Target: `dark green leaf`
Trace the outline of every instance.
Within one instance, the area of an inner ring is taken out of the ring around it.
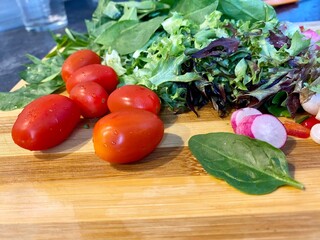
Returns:
[[[161,17],[157,17],[145,22],[139,22],[132,20],[126,20],[118,22],[113,25],[106,31],[101,34],[95,41],[96,42],[103,45],[106,48],[111,47],[119,52],[119,54],[128,54],[133,52],[141,48],[145,45],[160,26],[166,17],[165,15]]]
[[[138,23],[140,23],[136,20],[124,20],[114,24],[108,28],[105,28],[105,31],[100,34],[94,41],[106,47],[113,46],[117,40],[122,35],[124,31],[128,30],[130,28],[137,26]]]
[[[8,111],[24,107],[33,100],[41,96],[47,95],[52,93],[57,90],[58,90],[64,86],[64,83],[60,76],[56,78],[55,81],[50,81],[33,84],[28,84],[28,85],[17,90],[13,92],[0,92],[0,99],[2,99],[0,102],[0,110],[3,111]]]
[[[239,1],[231,0],[222,0],[224,1],[219,1],[219,5],[218,9],[225,15],[229,18],[237,20],[249,21],[253,22],[258,21],[268,21],[276,18],[276,13],[273,7],[260,0],[254,0],[256,1],[248,0],[237,0]]]
[[[258,88],[248,93],[245,93],[244,96],[250,96],[255,98],[260,102],[261,102],[268,97],[273,95],[282,90],[284,84],[291,81],[284,77],[289,71],[289,69],[282,69],[284,70],[280,70],[272,75],[270,77],[266,83],[262,85]]]
[[[171,8],[172,10],[174,8],[179,1],[177,0],[159,0],[160,3],[161,1],[161,3],[169,5]]]
[[[271,101],[267,101],[265,105],[268,112],[277,117],[291,117],[291,115],[287,107],[287,102],[288,96],[287,92],[283,91],[279,91],[272,97]]]
[[[271,105],[267,106],[267,108],[268,112],[277,117],[291,117],[291,116],[290,112],[289,112],[287,107],[283,107],[275,105]]]
[[[63,56],[58,55],[44,60],[41,60],[33,56],[29,55],[28,56],[32,63],[33,64],[29,64],[26,69],[20,73],[21,78],[26,82],[25,86],[15,91],[11,92],[0,92],[0,110],[5,111],[11,110],[24,107],[34,99],[44,95],[50,94],[59,89],[65,86],[65,84],[61,77],[60,73],[62,64],[64,60]]]
[[[176,6],[172,11],[176,11],[184,15],[186,19],[190,19],[199,24],[200,24],[205,20],[205,16],[208,15],[217,9],[218,4],[219,0],[200,0],[196,1],[192,0],[186,0],[182,1],[178,1],[177,5]]]
[[[275,95],[272,99],[272,104],[275,104],[281,106],[286,106],[285,101],[287,100],[288,94],[284,91],[279,91],[279,92],[275,94]]]
[[[56,43],[56,47],[45,56],[46,60],[47,59],[57,56],[55,55],[60,55],[64,58],[68,57],[70,54],[79,49],[83,48],[87,48],[91,49],[92,47],[89,42],[89,38],[88,34],[85,34],[77,32],[67,28],[64,35],[56,34],[53,35],[53,39],[54,39]]]
[[[20,77],[28,83],[37,83],[49,81],[55,79],[60,73],[62,64],[64,60],[64,58],[58,55],[49,59],[41,60],[33,56],[29,55],[28,54],[28,58],[34,63],[27,65],[27,66],[26,70],[20,73]]]
[[[271,193],[279,187],[285,185],[289,185],[300,189],[304,188],[302,184],[296,181],[290,177],[287,162],[284,153],[280,150],[265,142],[240,135],[223,132],[197,135],[190,138],[189,143],[189,147],[191,151],[208,173],[216,177],[224,180],[232,186],[247,194],[264,194]]]

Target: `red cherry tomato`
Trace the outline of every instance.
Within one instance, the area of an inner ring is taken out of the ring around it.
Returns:
[[[25,107],[19,115],[14,124],[11,132],[13,140],[16,144],[23,148],[31,150],[44,150],[56,146],[65,140],[72,132],[80,120],[80,111],[77,105],[69,98],[65,96],[54,94],[41,97],[33,101]]]
[[[161,103],[159,98],[156,93],[149,89],[145,87],[136,85],[127,85],[120,87],[113,91],[110,95],[108,101],[108,106],[110,111],[113,112],[125,109],[133,108],[137,108],[142,109],[158,114],[161,108]]]
[[[67,81],[71,75],[73,73],[78,69],[85,66],[93,64],[100,64],[101,60],[99,56],[94,52],[88,49],[82,49],[84,50],[79,50],[70,55],[64,62],[62,66],[61,73],[62,78],[66,83]]]
[[[284,121],[283,124],[286,130],[288,135],[300,138],[308,138],[310,135],[310,129],[309,129],[305,127],[300,124],[294,122],[288,121]]]
[[[114,90],[115,90],[119,82],[118,79],[116,72],[111,67],[103,65],[97,64],[93,64],[91,65],[85,66],[77,70],[71,75],[66,84],[66,89],[69,94],[71,90],[76,84],[86,82],[95,82],[102,86],[108,93],[109,94]]]
[[[315,118],[317,117],[313,116],[310,116],[310,117],[303,121],[301,124],[303,126],[310,129],[316,124],[320,123],[320,121]]]
[[[164,127],[163,123],[157,115],[147,111],[139,109],[129,109],[108,114],[99,120],[94,127],[93,134],[93,142],[96,155],[102,159],[111,163],[118,163],[120,164],[138,161],[145,157],[153,151],[160,142],[164,134]]]
[[[75,87],[73,87],[70,93],[70,97],[79,107],[84,118],[93,118],[100,117],[104,115],[108,112],[108,108],[107,104],[108,94],[102,86],[95,82],[85,82],[77,84]]]

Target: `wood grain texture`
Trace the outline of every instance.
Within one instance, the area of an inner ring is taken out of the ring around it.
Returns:
[[[44,239],[179,239],[302,239],[320,239],[320,146],[308,139],[289,138],[283,150],[286,154],[292,176],[305,185],[306,189],[302,191],[288,186],[280,188],[271,194],[259,196],[246,195],[234,189],[224,182],[208,175],[188,150],[187,141],[193,134],[222,131],[232,132],[228,117],[221,120],[209,106],[199,111],[199,119],[192,113],[176,115],[168,111],[162,111],[161,117],[165,123],[165,137],[157,149],[142,161],[134,164],[113,166],[99,159],[94,155],[91,137],[94,121],[82,122],[66,142],[50,150],[33,152],[19,148],[12,141],[10,132],[19,110],[8,112],[0,112],[0,239],[21,239],[25,240]],[[89,129],[82,127],[86,122],[90,125]]]

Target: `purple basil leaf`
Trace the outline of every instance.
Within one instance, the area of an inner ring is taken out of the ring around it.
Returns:
[[[220,38],[218,39],[213,41],[206,47],[193,54],[192,55],[193,58],[204,58],[210,56],[220,56],[221,54],[225,54],[225,53],[229,55],[237,51],[240,41],[234,38]]]

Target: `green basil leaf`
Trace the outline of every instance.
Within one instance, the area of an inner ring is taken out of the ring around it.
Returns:
[[[222,0],[224,1],[219,1],[219,5],[218,9],[222,12],[228,17],[232,19],[248,21],[254,22],[259,21],[268,21],[276,18],[276,13],[273,7],[260,0],[254,0],[256,1],[248,0],[240,0],[236,1],[232,0]]]
[[[210,0],[196,0],[198,1],[190,0],[185,0],[183,1],[179,1],[176,7],[171,11],[176,11],[184,15],[185,18],[190,19],[199,24],[200,24],[205,20],[205,16],[208,15],[217,9],[218,4],[217,0],[214,1]]]
[[[230,185],[247,194],[264,194],[271,193],[279,187],[285,185],[289,185],[300,189],[304,188],[302,184],[290,177],[287,162],[284,153],[280,150],[265,142],[240,135],[224,132],[213,133],[196,135],[191,137],[188,144],[191,151],[207,172],[217,178],[225,180]]]
[[[111,47],[116,50],[117,50],[119,54],[127,54],[132,53],[137,50],[141,48],[148,42],[151,37],[161,25],[161,24],[167,16],[159,16],[161,17],[156,17],[148,21],[144,22],[139,22],[132,20],[126,20],[118,22],[113,25],[99,36],[97,38],[94,42],[101,44],[106,48]]]
[[[20,73],[20,77],[25,81],[28,83],[32,83],[36,84],[37,83],[49,81],[56,78],[59,74],[60,76],[61,67],[64,61],[63,57],[59,55],[46,59],[41,60],[31,55],[27,55],[27,56],[32,62],[32,64],[28,64],[26,70],[25,70]]]
[[[125,20],[115,23],[104,31],[95,39],[95,42],[103,45],[107,47],[111,46],[116,42],[119,37],[121,37],[123,31],[125,31],[130,28],[135,27],[139,22],[136,20]]]
[[[290,118],[291,116],[291,115],[287,107],[283,107],[275,105],[271,105],[266,107],[268,112],[277,117],[286,117]]]
[[[53,80],[42,82],[29,84],[15,91],[11,92],[0,92],[0,99],[5,99],[5,101],[0,101],[0,111],[8,111],[25,107],[25,106],[38,97],[50,94],[60,89],[64,86],[64,82],[61,77],[62,76],[57,76],[55,80]]]

